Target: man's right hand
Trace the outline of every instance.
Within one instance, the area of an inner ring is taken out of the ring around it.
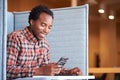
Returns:
[[[34,70],[35,71],[34,76],[40,75],[53,76],[56,74],[59,74],[61,69],[61,67],[60,69],[56,63],[49,63],[49,64],[41,66],[41,67]]]

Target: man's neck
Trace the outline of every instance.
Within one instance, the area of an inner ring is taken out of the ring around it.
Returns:
[[[43,39],[38,39],[37,36],[36,36],[31,28],[31,26],[28,26],[28,29],[33,36],[38,40],[36,41],[41,41]]]

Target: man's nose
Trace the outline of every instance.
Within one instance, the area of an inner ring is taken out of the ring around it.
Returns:
[[[49,31],[50,31],[48,27],[45,27],[44,31],[45,33],[49,33]]]

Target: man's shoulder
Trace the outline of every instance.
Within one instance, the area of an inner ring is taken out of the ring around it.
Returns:
[[[11,33],[7,35],[7,41],[10,41],[17,42],[15,41],[19,42],[19,41],[22,37],[21,38],[22,35],[21,34],[22,30],[16,30],[18,31],[11,32]]]
[[[15,36],[13,37],[21,36],[21,34],[22,30],[19,30],[12,32],[6,36],[10,37]]]

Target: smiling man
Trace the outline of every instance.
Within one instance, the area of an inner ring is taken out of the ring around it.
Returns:
[[[8,33],[7,40],[7,79],[9,80],[17,78],[27,77],[31,77],[35,75],[52,75],[52,76],[64,71],[64,69],[59,68],[59,66],[55,63],[50,63],[50,52],[49,54],[50,47],[47,41],[46,36],[50,31],[52,27],[53,21],[53,12],[45,6],[43,6],[39,5],[39,6],[34,7],[31,11],[29,15],[29,26],[26,27],[22,30],[16,31],[9,34]],[[77,69],[77,73],[76,71],[75,74],[81,74],[81,72],[78,68],[74,68],[70,70],[69,69],[70,73],[76,69]],[[68,74],[68,71],[67,72]]]

